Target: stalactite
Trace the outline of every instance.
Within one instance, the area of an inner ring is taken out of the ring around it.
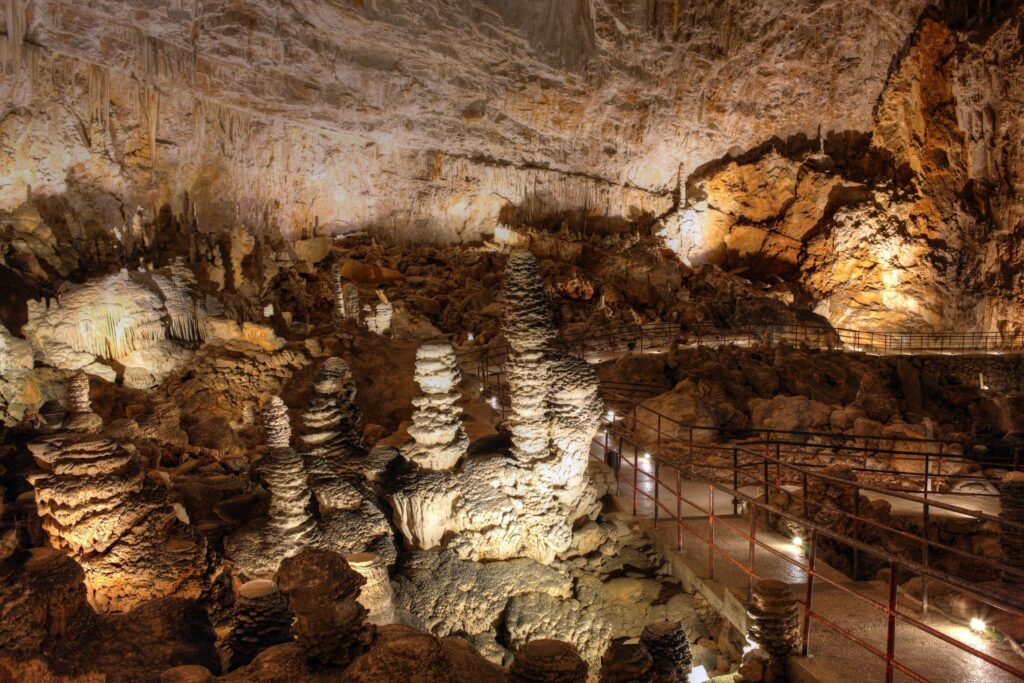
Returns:
[[[5,70],[10,70],[16,78],[22,66],[22,59],[24,48],[24,40],[27,28],[26,11],[27,3],[23,0],[7,0],[7,34],[3,59],[3,66]]]
[[[110,91],[109,76],[107,70],[100,66],[89,64],[88,69],[89,111],[90,122],[99,126],[102,131],[106,132],[108,126],[110,113]]]

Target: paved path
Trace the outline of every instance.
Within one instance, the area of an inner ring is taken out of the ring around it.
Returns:
[[[658,488],[659,522],[654,529],[654,480],[642,474],[654,475],[655,460],[639,459],[638,489],[647,495],[637,496],[637,515],[645,520],[666,556],[676,555],[677,542],[681,539],[683,548],[676,559],[685,563],[689,575],[700,577],[704,589],[720,596],[716,603],[738,605],[747,599],[749,542],[750,517],[745,514],[734,515],[731,499],[719,491],[714,495],[715,541],[721,550],[713,555],[713,579],[709,568],[707,508],[710,488],[705,484],[681,480],[679,486],[684,498],[694,503],[678,506],[683,525],[681,536],[676,525],[676,471],[668,465],[660,468],[659,474],[664,483]],[[884,580],[854,582],[819,560],[817,568],[821,578],[816,578],[812,610],[884,653],[886,646],[887,614],[860,598],[867,597],[882,605],[888,601],[888,582]],[[895,660],[931,681],[988,683],[1020,680],[1006,672],[919,629],[897,619]],[[811,621],[810,660],[845,681],[885,681],[885,661],[824,624]],[[758,577],[778,579],[790,584],[801,602],[806,592],[806,549],[794,545],[790,539],[762,527],[759,519],[755,534],[769,548],[755,547],[753,570]],[[923,615],[916,600],[899,594],[899,610],[962,642],[1023,670],[1024,660],[1007,649],[1001,649],[934,609]],[[621,509],[631,512],[633,504],[631,463],[623,461],[616,500]],[[892,502],[906,514],[914,514],[913,503],[896,498]],[[992,499],[981,498],[978,504],[990,512]],[[911,681],[915,679],[897,671],[894,681]],[[965,501],[959,496],[945,496],[963,505]],[[748,486],[743,492],[756,493]],[[595,444],[594,455],[601,450]],[[826,579],[842,587],[831,586]]]

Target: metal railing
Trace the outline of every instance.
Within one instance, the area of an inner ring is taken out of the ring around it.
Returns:
[[[1024,679],[1023,670],[942,632],[900,608],[897,598],[898,577],[908,573],[923,578],[922,608],[928,611],[927,583],[944,586],[978,602],[1015,617],[1024,617],[1024,596],[1002,592],[936,569],[929,561],[929,550],[935,548],[969,557],[976,562],[979,558],[952,546],[885,525],[862,514],[859,508],[844,511],[809,495],[814,482],[845,488],[859,502],[861,490],[878,490],[859,483],[815,473],[733,445],[732,483],[727,484],[688,470],[685,479],[708,488],[707,505],[683,494],[684,472],[687,468],[648,451],[629,434],[624,421],[595,440],[599,454],[594,458],[608,462],[609,440],[618,440],[616,483],[623,481],[632,489],[633,510],[636,515],[641,497],[653,504],[654,525],[667,521],[676,523],[676,548],[683,549],[685,532],[707,547],[707,578],[714,580],[716,556],[740,570],[747,576],[747,600],[751,597],[754,580],[775,577],[759,575],[754,569],[758,548],[805,572],[806,580],[801,627],[801,654],[808,655],[812,621],[819,623],[884,661],[887,681],[892,681],[896,670],[918,681],[930,680],[896,658],[896,622],[904,623],[1007,673]],[[863,592],[833,579],[816,566],[816,553],[823,539],[851,548],[855,558],[870,557],[889,569],[887,603],[882,603]],[[886,615],[886,650],[881,650],[814,607],[814,581],[822,581]],[[767,529],[772,518],[785,520],[809,532],[806,565],[758,538],[758,528]],[[803,487],[796,493],[786,490],[803,507],[799,515],[771,503],[772,492],[784,490],[771,476],[772,467],[798,472]],[[911,558],[905,553],[892,553],[862,540],[862,530],[870,528],[922,549],[923,562]],[[1024,529],[1022,525],[975,511],[911,496],[925,508],[938,507],[983,520]],[[838,524],[822,524],[817,521],[820,511],[854,522],[852,535],[837,531]],[[718,539],[722,529],[746,541],[745,557],[739,556]],[[733,515],[728,519],[715,512],[715,495],[725,495],[732,501]],[[684,521],[683,509],[687,506],[697,511],[699,517],[707,520],[704,531]],[[986,558],[982,560],[1005,574],[1024,579],[1024,571]],[[640,467],[640,452],[644,450],[653,469],[653,474]],[[747,527],[740,525],[739,505],[747,506]],[[660,477],[664,469],[675,471],[674,484]],[[640,477],[648,478],[653,486],[653,494],[645,490]],[[763,492],[760,496],[743,491],[751,486]],[[631,476],[622,477],[623,463],[631,469]],[[632,461],[622,455],[632,449]]]

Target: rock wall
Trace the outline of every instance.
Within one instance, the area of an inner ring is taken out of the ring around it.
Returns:
[[[764,281],[780,277],[803,286],[804,302],[839,326],[878,330],[949,329],[1019,330],[1020,258],[1016,247],[1024,222],[1020,168],[1024,168],[1020,140],[1024,10],[1019,3],[949,3],[928,9],[893,62],[868,128],[813,136],[778,136],[758,146],[734,152],[703,167],[685,180],[685,194],[677,211],[663,221],[660,231],[674,250],[694,264],[710,262]]]
[[[677,0],[545,0],[525,4],[492,0],[296,2],[286,7],[262,0],[174,2],[13,0],[2,26],[4,80],[0,80],[0,159],[11,180],[0,189],[0,208],[12,211],[28,198],[72,208],[82,226],[128,227],[140,205],[150,214],[165,202],[181,212],[186,191],[202,226],[225,229],[236,223],[275,227],[290,235],[314,228],[331,233],[371,226],[404,238],[461,239],[491,230],[497,217],[559,221],[564,217],[629,225],[667,212],[678,181],[706,162],[776,135],[871,128],[871,112],[892,61],[926,3],[921,0],[891,6],[874,0],[681,2]]]

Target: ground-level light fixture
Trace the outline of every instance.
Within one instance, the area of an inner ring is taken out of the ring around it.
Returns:
[[[976,633],[982,633],[988,628],[986,623],[983,619],[976,617],[971,618],[969,626],[971,630]]]
[[[614,410],[611,410],[607,411],[606,416],[607,421],[611,422],[615,422],[616,415]]]

